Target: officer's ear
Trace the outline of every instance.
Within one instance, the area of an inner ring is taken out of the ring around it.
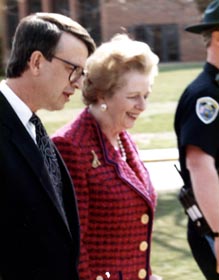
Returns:
[[[212,39],[214,40],[214,44],[218,45],[217,46],[218,49],[219,47],[219,30],[214,30],[216,31],[212,32]],[[219,87],[219,72],[217,75],[216,73],[215,80],[215,81]]]
[[[212,40],[217,44],[218,44],[219,47],[219,30],[216,30],[212,32]]]

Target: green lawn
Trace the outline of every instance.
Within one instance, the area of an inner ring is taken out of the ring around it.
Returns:
[[[132,134],[140,149],[167,148],[171,148],[176,146],[176,142],[175,135],[173,131],[173,120],[174,114],[179,97],[186,86],[201,71],[202,63],[178,63],[176,64],[164,64],[160,65],[159,75],[156,77],[151,96],[149,97],[147,109],[142,114],[134,127],[130,132]],[[81,95],[78,91],[71,99],[71,100],[62,111],[52,112],[40,111],[39,113],[48,130],[49,134],[51,134],[62,125],[74,119],[79,112],[84,106],[81,100]]]
[[[174,190],[170,192],[162,192],[158,193],[158,204],[156,212],[152,246],[152,267],[153,273],[162,276],[164,280],[205,280],[198,268],[192,256],[186,240],[186,227],[187,219],[177,199],[177,194]]]

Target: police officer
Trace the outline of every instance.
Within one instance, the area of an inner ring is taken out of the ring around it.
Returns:
[[[207,235],[201,236],[189,218],[187,235],[189,244],[193,255],[202,272],[208,280],[219,280],[219,178],[218,174],[219,164],[219,0],[215,0],[209,4],[204,13],[202,23],[186,27],[186,31],[202,35],[205,43],[207,55],[206,61],[203,70],[197,78],[186,88],[179,101],[175,117],[175,130],[177,137],[181,170],[184,182],[187,187],[192,187],[196,199],[204,216],[212,231],[211,235]]]

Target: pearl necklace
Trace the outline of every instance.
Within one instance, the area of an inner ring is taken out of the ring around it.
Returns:
[[[120,150],[122,159],[125,161],[127,160],[127,158],[126,153],[121,140],[119,136],[118,135],[117,140],[118,146]]]

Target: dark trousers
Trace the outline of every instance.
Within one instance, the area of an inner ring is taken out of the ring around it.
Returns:
[[[206,278],[208,280],[219,280],[219,275],[216,271],[216,259],[212,251],[208,242],[205,237],[201,237],[197,232],[194,227],[191,221],[189,219],[188,226],[187,237],[193,256],[197,263],[200,269]]]

